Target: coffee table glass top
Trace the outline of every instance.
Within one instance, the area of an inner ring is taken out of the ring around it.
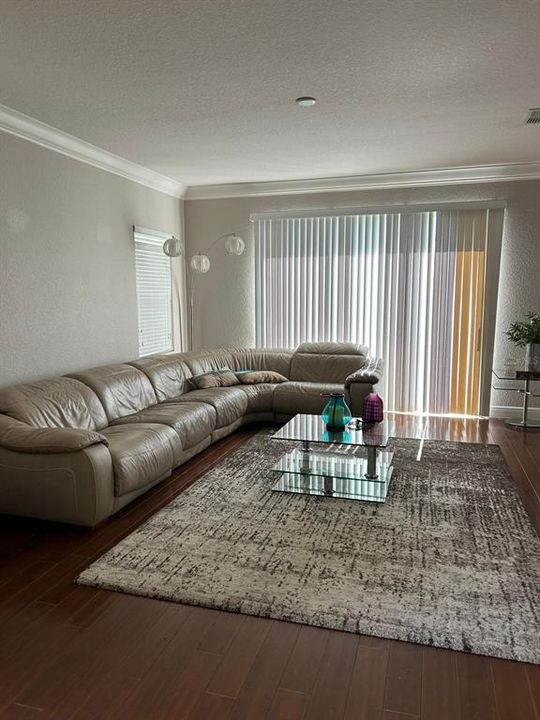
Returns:
[[[385,421],[372,425],[366,425],[358,429],[347,428],[343,431],[329,431],[319,415],[298,414],[271,437],[275,440],[300,441],[302,442],[343,445],[376,447],[385,448],[393,431],[393,422]]]

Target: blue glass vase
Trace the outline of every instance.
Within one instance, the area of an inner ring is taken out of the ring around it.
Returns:
[[[334,393],[326,394],[322,393],[323,397],[330,397],[324,408],[321,416],[328,429],[333,430],[343,430],[351,420],[351,412],[345,401],[343,393]]]

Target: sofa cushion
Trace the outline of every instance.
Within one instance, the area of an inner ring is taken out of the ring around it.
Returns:
[[[191,371],[183,360],[181,354],[167,354],[147,357],[136,360],[129,363],[146,374],[153,386],[158,401],[162,402],[175,399],[184,393],[189,391],[189,379],[192,375]]]
[[[116,425],[103,429],[102,434],[107,438],[112,459],[114,478],[114,494],[118,496],[146,486],[158,480],[167,476],[175,465],[175,460],[181,456],[182,448],[177,434],[172,428],[166,425],[143,423],[133,423],[122,425]]]
[[[246,414],[273,412],[273,400],[275,384],[263,383],[265,384],[246,385],[241,388],[244,392],[247,398],[248,403],[247,405]]]
[[[0,412],[33,427],[48,428],[77,428],[87,430],[100,430],[108,424],[104,408],[93,390],[73,378],[59,377],[46,380],[12,386],[0,389]]]
[[[184,403],[175,401],[171,401],[152,406],[135,414],[113,421],[113,425],[132,423],[157,423],[169,426],[174,429],[179,437],[181,445],[183,451],[189,449],[211,435],[216,426],[216,411],[211,405],[201,402]]]
[[[236,421],[245,414],[248,404],[247,396],[241,387],[222,387],[203,390],[194,390],[182,396],[178,401],[186,403],[197,402],[204,402],[214,407],[216,414],[216,429],[224,427]]]
[[[90,387],[96,393],[105,409],[109,422],[121,417],[132,414],[157,403],[156,395],[148,377],[138,368],[125,364],[117,364],[93,368],[79,373],[70,373],[69,377],[77,379]]]
[[[342,384],[311,382],[290,381],[276,386],[274,392],[274,413],[282,415],[287,415],[291,416],[299,413],[308,414],[317,414],[321,413],[329,398],[321,397],[321,393],[340,392],[345,392]]]

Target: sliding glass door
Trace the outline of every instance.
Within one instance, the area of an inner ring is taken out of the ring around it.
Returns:
[[[262,347],[294,347],[301,342],[326,340],[365,343],[373,354],[385,359],[385,398],[388,409],[409,412],[479,414],[482,398],[482,369],[485,364],[485,343],[494,322],[485,316],[494,312],[494,298],[486,307],[486,288],[496,292],[496,282],[487,282],[487,273],[499,265],[488,261],[488,249],[500,242],[502,210],[476,208],[302,217],[261,217],[255,220],[256,272],[256,322],[257,344]]]

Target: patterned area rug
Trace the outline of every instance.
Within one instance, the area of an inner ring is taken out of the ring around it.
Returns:
[[[293,443],[270,441],[271,430],[263,430],[83,572],[78,583],[146,596],[330,628],[540,664],[540,542],[523,507],[498,446],[426,441],[418,461],[419,440],[392,440],[395,472],[385,505],[271,492],[275,479],[269,468]]]

